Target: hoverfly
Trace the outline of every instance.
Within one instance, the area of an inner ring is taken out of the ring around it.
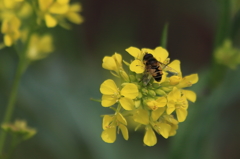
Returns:
[[[163,70],[172,73],[170,74],[178,75],[178,72],[167,65],[169,62],[169,58],[168,61],[165,62],[166,64],[160,62],[155,58],[154,58],[152,54],[146,53],[143,57],[143,62],[145,66],[145,72],[143,76],[142,80],[145,86],[146,85],[147,85],[151,79],[152,77],[156,80],[154,81],[160,82],[162,78],[163,72]]]

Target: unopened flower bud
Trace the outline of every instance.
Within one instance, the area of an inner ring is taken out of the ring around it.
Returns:
[[[148,91],[148,92],[150,96],[155,97],[156,95],[155,91],[151,90]]]
[[[161,96],[165,96],[166,95],[165,91],[161,90],[163,89],[158,89],[154,91],[156,92],[156,94]]]

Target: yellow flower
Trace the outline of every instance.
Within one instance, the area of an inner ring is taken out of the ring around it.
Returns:
[[[77,12],[81,12],[82,10],[82,8],[80,4],[79,3],[75,3],[75,4],[70,5],[68,12],[65,14],[66,18],[73,23],[77,24],[81,24],[83,21],[83,17]]]
[[[53,51],[52,36],[45,34],[47,35],[40,36],[36,34],[31,35],[31,36],[27,52],[27,58],[30,60],[37,60],[41,59],[45,57],[50,53]]]
[[[102,99],[102,106],[107,107],[114,105],[115,103],[119,101],[122,107],[126,110],[130,110],[134,109],[134,103],[132,99],[135,99],[138,95],[138,89],[136,85],[131,83],[128,83],[122,87],[121,91],[120,91],[113,80],[109,79],[108,79],[101,84],[100,88],[100,92],[103,94]]]
[[[111,56],[105,56],[103,59],[102,67],[105,69],[114,71],[118,72],[119,68],[123,67],[122,66],[122,56],[120,54],[116,53],[115,54],[110,57]]]
[[[14,42],[20,38],[20,33],[19,29],[21,24],[21,21],[15,16],[14,16],[9,19],[4,19],[2,23],[2,26],[1,31],[4,35],[4,44],[7,46],[11,46]]]
[[[146,48],[141,49],[141,50],[135,47],[130,47],[126,49],[127,52],[135,58],[135,59],[130,65],[130,70],[137,73],[143,73],[145,69],[145,65],[143,63],[143,58],[145,54],[145,53],[149,53],[153,55],[158,61],[165,64],[168,60],[167,58],[168,56],[168,51],[161,47],[156,47],[154,50]]]
[[[237,48],[232,46],[232,41],[228,39],[226,39],[222,45],[223,46],[218,47],[214,53],[214,56],[217,63],[222,64],[232,69],[235,69],[240,63],[240,49]]]
[[[73,22],[77,24],[80,24],[83,20],[81,16],[76,13],[77,12],[81,11],[81,7],[80,4],[69,5],[69,0],[55,0],[57,1],[51,0],[38,0],[40,10],[38,22],[41,20],[39,19],[44,19],[46,23],[46,26],[52,28],[50,27],[54,27],[59,23],[65,26],[64,18],[66,17],[68,19]]]
[[[115,71],[116,75],[112,72],[111,73],[115,76],[119,77],[119,76],[123,78],[124,80],[124,81],[128,82],[129,81],[129,77],[128,76],[124,70],[122,66],[122,58],[121,54],[116,53],[111,56],[105,56],[103,59],[102,67],[105,69],[112,71]]]
[[[196,95],[194,91],[182,89],[198,82],[198,74],[193,74],[188,76],[182,77],[182,74],[179,60],[174,60],[170,63],[167,50],[161,47],[156,47],[154,50],[146,48],[139,49],[135,47],[130,47],[125,50],[135,58],[131,63],[129,63],[123,60],[121,54],[116,53],[111,56],[104,56],[102,66],[105,69],[110,70],[111,74],[117,77],[121,77],[121,88],[119,89],[113,80],[109,79],[103,82],[100,87],[100,92],[103,94],[101,104],[105,107],[113,106],[110,108],[115,111],[113,115],[104,116],[102,138],[105,142],[112,143],[116,140],[116,133],[122,132],[124,138],[127,140],[128,136],[127,124],[122,114],[131,118],[129,120],[135,123],[135,131],[144,125],[145,133],[143,140],[144,144],[148,146],[154,146],[157,142],[156,132],[167,139],[169,137],[175,135],[178,128],[178,123],[183,121],[187,118],[188,100],[194,102],[196,101]],[[146,75],[142,73],[146,70],[143,59],[146,53],[152,54],[157,61],[159,61],[163,73],[160,83],[148,77],[148,81],[144,79]],[[122,62],[129,66],[129,75],[127,75],[122,66]],[[121,71],[125,73],[128,79],[129,80],[124,79],[124,76]],[[119,101],[119,105],[112,106]]]
[[[151,100],[148,102],[147,103],[148,107],[153,110],[156,110],[160,107],[164,107],[167,103],[167,99],[164,97],[159,97],[155,100]]]
[[[22,120],[16,120],[13,124],[7,123],[1,125],[2,129],[8,132],[12,132],[13,133],[24,140],[28,139],[35,135],[36,134],[36,130],[32,128],[28,127],[26,121]]]
[[[126,128],[127,123],[126,119],[121,115],[123,114],[117,113],[116,115],[112,116],[106,115],[103,117],[103,121],[102,125],[103,127],[103,131],[101,135],[101,136],[104,142],[111,143],[115,142],[116,138],[116,132],[117,126],[120,129],[125,140],[128,140],[129,136],[128,135],[128,131],[127,126]]]
[[[179,60],[175,60],[168,65],[169,66],[175,70],[179,72],[178,76],[174,76],[176,75],[170,77],[169,80],[170,81],[169,84],[178,88],[182,90],[181,91],[186,97],[186,98],[192,102],[195,102],[196,100],[196,93],[192,91],[188,90],[181,89],[184,88],[189,87],[198,82],[198,74],[193,74],[186,76],[182,78],[182,75],[180,67],[180,62]]]
[[[186,118],[187,114],[188,103],[186,97],[184,96],[182,96],[181,91],[175,87],[174,87],[172,91],[168,94],[167,99],[168,97],[167,110],[167,114],[171,114],[172,112],[176,110],[177,117],[179,122],[183,122]]]

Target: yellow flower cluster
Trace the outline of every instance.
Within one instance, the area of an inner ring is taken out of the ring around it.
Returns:
[[[0,45],[9,47],[15,44],[20,45],[24,45],[18,48],[24,48],[24,50],[17,49],[20,52],[25,52],[25,54],[29,60],[35,60],[40,59],[46,56],[53,51],[52,41],[52,36],[48,34],[41,35],[38,33],[40,29],[46,26],[50,28],[54,27],[59,24],[61,26],[65,28],[71,28],[67,21],[77,24],[83,23],[83,17],[78,13],[82,10],[80,3],[69,4],[69,0],[33,0],[29,1],[25,0],[0,0],[0,12],[1,32],[3,35],[3,44]],[[40,22],[44,21],[45,24]]]
[[[2,129],[7,132],[10,132],[16,136],[20,137],[22,139],[20,140],[25,140],[30,138],[36,134],[36,130],[32,128],[28,127],[26,121],[22,120],[16,120],[13,124],[11,123],[7,124],[7,123],[1,125]]]
[[[214,53],[214,56],[217,63],[224,65],[232,69],[235,69],[240,63],[240,49],[237,48],[232,45],[232,41],[228,39],[226,39],[222,45],[223,46],[218,47]]]
[[[155,48],[154,50],[145,48],[141,49],[134,47],[130,47],[125,50],[135,58],[131,63],[129,63],[123,60],[121,54],[116,53],[111,56],[104,56],[102,66],[105,69],[110,70],[111,74],[120,79],[118,80],[118,85],[112,79],[108,79],[103,82],[100,87],[100,91],[102,94],[101,106],[105,107],[109,107],[115,111],[115,113],[111,115],[103,115],[103,131],[101,136],[104,141],[108,143],[113,143],[116,139],[116,130],[119,134],[120,129],[125,140],[129,139],[126,117],[133,120],[136,124],[136,130],[142,125],[145,129],[145,134],[143,140],[144,144],[148,146],[153,146],[157,143],[157,139],[155,133],[162,135],[165,138],[175,135],[178,128],[178,123],[185,121],[186,117],[187,117],[188,101],[195,102],[196,100],[196,95],[194,91],[184,89],[198,82],[198,74],[193,74],[183,77],[181,72],[179,60],[175,60],[169,63],[168,53],[166,49],[159,47]],[[148,63],[144,60],[145,54],[151,54],[153,57],[152,61]],[[153,79],[158,72],[161,77],[160,83]],[[121,64],[124,63],[128,69],[128,75]],[[148,82],[144,81],[145,76],[149,77]]]

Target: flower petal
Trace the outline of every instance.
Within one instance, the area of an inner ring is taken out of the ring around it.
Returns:
[[[160,97],[156,99],[156,103],[157,101],[156,106],[159,107],[163,107],[167,104],[167,100],[166,97]]]
[[[116,128],[114,127],[115,128],[110,128],[103,131],[101,135],[102,140],[108,143],[112,143],[115,142],[116,138]]]
[[[165,138],[168,138],[169,137],[169,133],[171,129],[171,126],[169,124],[165,123],[159,123],[157,124],[158,128],[158,132]]]
[[[177,74],[179,75],[177,76],[182,77],[182,75],[180,65],[180,61],[179,60],[175,60],[173,61],[169,64],[166,66],[170,66],[168,67],[173,69],[172,73],[173,72],[179,73]],[[167,71],[172,71],[170,70],[169,70]]]
[[[121,54],[117,53],[116,53],[113,55],[112,56],[114,59],[118,67],[122,67],[122,58]]]
[[[190,90],[182,90],[182,92],[186,97],[186,98],[192,102],[195,102],[197,97],[196,93]]]
[[[130,47],[125,50],[131,55],[137,59],[140,59],[141,54],[142,54],[140,49],[139,49],[135,47]],[[142,59],[141,58],[141,60],[142,60]]]
[[[148,127],[144,136],[144,137],[143,141],[145,145],[149,146],[153,146],[157,143],[157,139],[155,134],[152,128],[150,127]]]
[[[125,118],[123,117],[121,113],[117,113],[117,119],[121,124],[126,125],[127,125],[127,122]]]
[[[63,14],[67,13],[68,9],[69,9],[69,5],[67,4],[62,4],[55,2],[54,4],[53,2],[53,6],[52,4],[49,10],[51,13],[58,14]]]
[[[132,99],[134,99],[138,96],[139,92],[138,93],[138,88],[135,84],[129,83],[125,85],[122,89],[120,93],[122,96]]]
[[[112,79],[107,79],[109,80],[106,80],[102,83],[100,87],[100,91],[102,94],[109,95],[113,95],[117,96],[118,94],[118,89],[115,83]]]
[[[159,61],[163,63],[167,58],[169,54],[167,50],[162,47],[156,47],[154,51],[153,56]]]
[[[102,125],[103,130],[105,130],[109,128],[109,124],[113,121],[113,116],[108,115],[104,115]]]
[[[122,133],[124,139],[127,140],[128,140],[129,136],[128,134],[128,130],[127,127],[121,124],[120,123],[119,127]]]
[[[191,84],[194,84],[198,82],[198,74],[192,74],[188,76],[183,77],[185,78],[185,79],[191,82]]]
[[[102,67],[105,69],[110,70],[117,70],[117,66],[115,61],[113,57],[107,56],[106,55],[103,59]]]
[[[168,97],[168,101],[172,101],[171,100],[175,101],[180,98],[181,98],[181,94],[180,90],[175,87],[174,87],[172,91],[168,94],[167,99]]]
[[[111,95],[104,95],[102,96],[101,105],[104,107],[109,107],[115,104],[118,100],[119,99],[115,96]]]
[[[50,27],[55,27],[57,24],[57,20],[50,15],[51,14],[46,14],[45,16],[45,20],[47,27],[52,28]]]
[[[167,104],[167,114],[171,114],[175,109],[175,103],[173,101],[169,101]]]
[[[126,110],[133,110],[134,108],[134,104],[133,100],[125,97],[121,97],[123,98],[120,98],[119,103],[120,101],[121,106]]]
[[[145,66],[142,61],[138,60],[134,60],[130,65],[130,70],[133,72],[135,72],[139,74],[144,72],[145,68]]]
[[[165,112],[166,108],[164,107],[159,107],[161,108],[156,109],[158,110],[152,111],[151,116],[153,120],[154,121],[158,120],[161,115]]]
[[[186,109],[179,108],[177,109],[176,110],[177,118],[179,122],[181,122],[185,121],[185,120],[187,116],[187,114],[188,114]]]
[[[139,109],[133,114],[133,118],[135,122],[146,125],[149,124],[149,120],[148,111],[143,109]]]

